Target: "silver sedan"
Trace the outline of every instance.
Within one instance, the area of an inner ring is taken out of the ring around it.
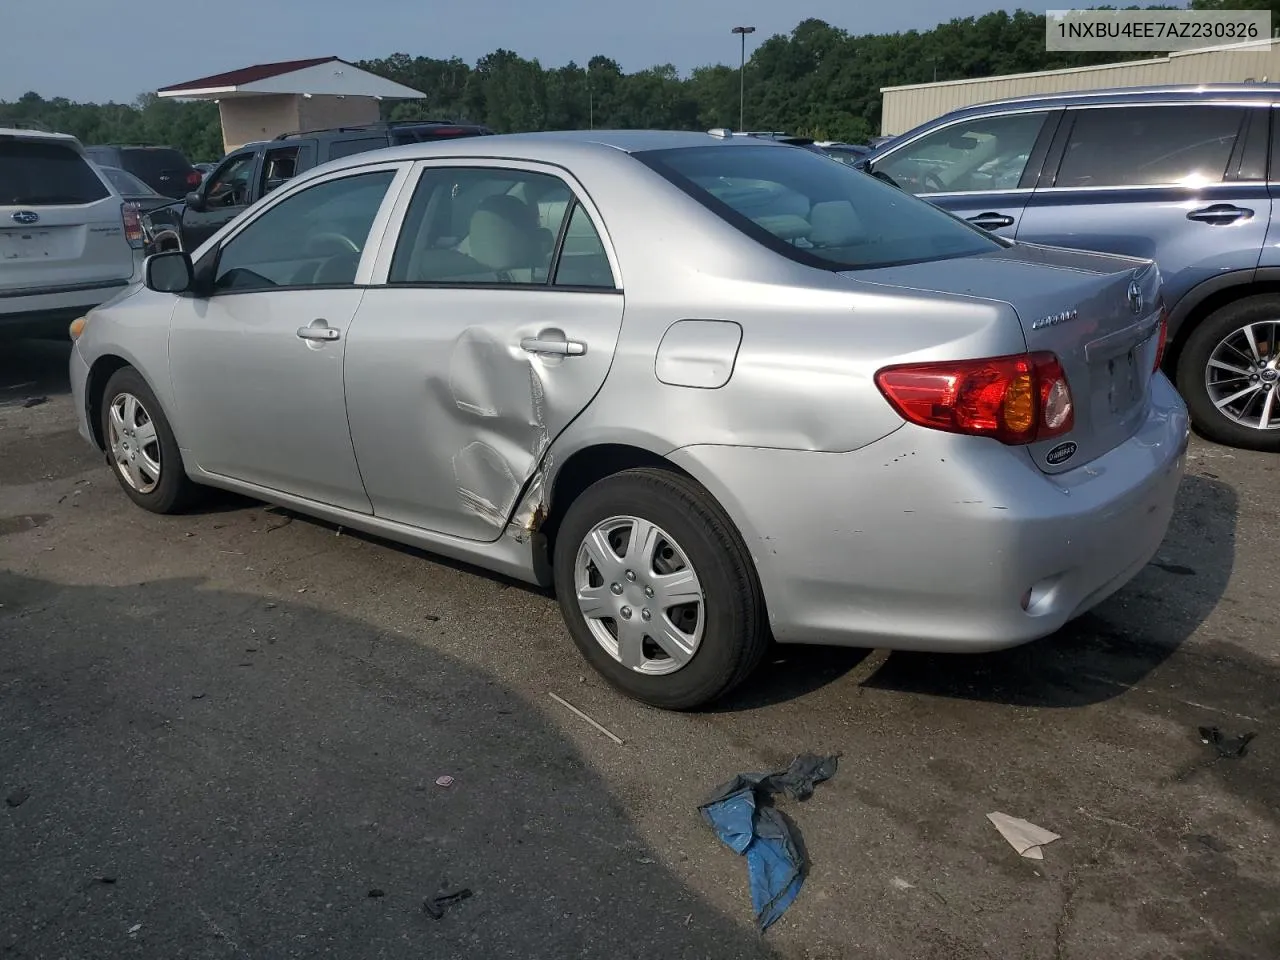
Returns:
[[[370,152],[322,166],[265,197],[196,250],[151,256],[141,284],[73,324],[72,381],[84,437],[102,450],[127,497],[159,514],[182,510],[205,485],[229,489],[555,589],[572,637],[586,659],[621,691],[660,707],[686,710],[718,698],[753,671],[770,641],[965,652],[996,649],[1047,636],[1124,585],[1151,559],[1167,531],[1183,466],[1189,427],[1185,407],[1157,366],[1166,330],[1158,268],[1145,260],[1008,243],[874,178],[804,150],[751,138],[669,132],[582,132],[491,137]]]

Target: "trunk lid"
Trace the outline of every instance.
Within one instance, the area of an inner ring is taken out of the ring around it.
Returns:
[[[131,278],[134,268],[134,254],[124,235],[121,199],[85,160],[74,139],[0,134],[0,292],[11,295],[36,294],[51,288],[116,281]]]
[[[1148,260],[1020,243],[983,255],[843,273],[853,280],[1004,302],[1016,312],[1029,351],[1050,351],[1058,357],[1067,377],[1075,409],[1073,430],[1067,434],[1028,446],[1028,453],[1044,473],[1057,473],[1080,466],[1109,451],[1136,433],[1146,416],[1157,350],[1161,305],[1161,281],[1157,266]]]

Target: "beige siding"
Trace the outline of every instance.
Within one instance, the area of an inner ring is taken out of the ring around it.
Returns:
[[[309,98],[302,98],[300,108],[300,129],[319,129],[337,126],[359,124],[374,122],[379,119],[379,101],[368,97],[345,97],[315,95]]]
[[[225,148],[228,152],[250,142],[269,139],[281,133],[300,129],[299,102],[302,98],[297,95],[262,95],[258,96],[229,98],[220,101],[219,108]]]
[[[1263,81],[1280,81],[1280,44],[1271,43],[1240,48],[1182,52],[1152,59],[1105,66],[895,87],[882,88],[882,134],[898,134],[956,108],[1005,98],[1115,87],[1162,84]]]

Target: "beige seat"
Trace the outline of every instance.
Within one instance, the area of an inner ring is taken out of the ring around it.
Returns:
[[[497,275],[500,281],[517,282],[532,282],[535,268],[547,269],[551,252],[545,242],[545,231],[541,229],[535,211],[523,201],[511,195],[501,194],[486,198],[472,215],[467,245],[469,256]]]

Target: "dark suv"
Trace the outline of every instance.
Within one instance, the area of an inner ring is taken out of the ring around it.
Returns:
[[[173,147],[161,146],[95,145],[84,148],[86,156],[99,165],[124,169],[164,196],[180,199],[201,184],[201,175],[182,152]]]
[[[296,175],[329,161],[362,152],[413,143],[488,135],[494,132],[485,126],[434,120],[385,122],[282,134],[272,140],[249,143],[226,155],[185,198],[184,203],[154,209],[142,217],[149,252],[173,249],[193,250],[239,213]]]
[[[922,125],[877,148],[863,164],[867,170],[981,227],[1021,242],[1065,246],[1156,259],[1162,274],[1170,318],[1165,367],[1186,401],[1197,429],[1208,438],[1233,446],[1280,452],[1280,227],[1271,212],[1280,181],[1280,84],[1251,83],[1115,89],[1006,100],[959,109]],[[1088,323],[1087,304],[1061,304],[1065,311],[1078,323]],[[1098,340],[1098,363],[1108,363],[1105,341]]]

